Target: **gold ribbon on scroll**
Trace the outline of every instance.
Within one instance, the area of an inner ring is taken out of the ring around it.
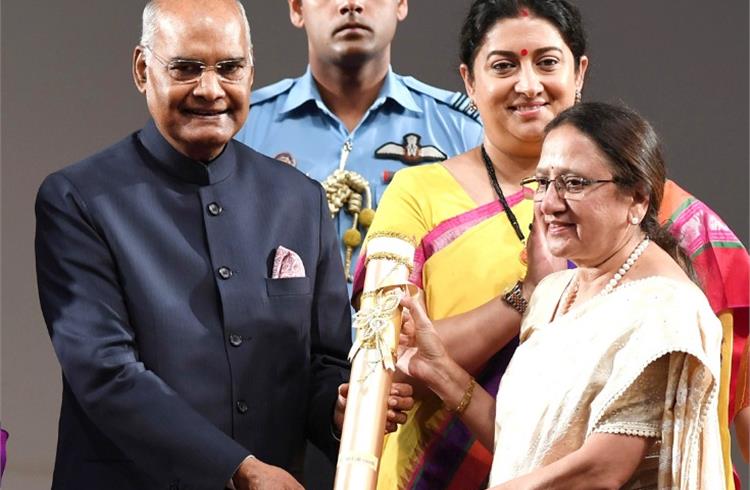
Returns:
[[[362,308],[354,316],[354,328],[359,331],[348,357],[350,362],[355,358],[357,353],[362,349],[375,349],[379,354],[381,367],[393,372],[395,368],[394,354],[388,342],[388,335],[392,329],[392,317],[398,314],[397,310],[401,298],[396,289],[384,294],[381,289],[374,297],[374,302]]]
[[[372,490],[376,488],[379,463],[383,444],[387,410],[387,401],[395,368],[396,354],[401,323],[401,310],[399,302],[403,295],[413,293],[416,289],[408,280],[412,266],[415,246],[411,240],[389,234],[368,236],[366,263],[367,267],[363,292],[360,298],[360,307],[353,320],[357,335],[349,356],[352,365],[350,383],[334,486],[334,490]]]

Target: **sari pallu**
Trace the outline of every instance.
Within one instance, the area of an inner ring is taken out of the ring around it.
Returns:
[[[414,238],[418,244],[414,259],[414,268],[410,280],[424,290],[427,310],[432,319],[437,320],[469,311],[485,303],[510,287],[525,274],[525,266],[519,259],[523,247],[498,202],[477,206],[442,164],[434,164],[400,170],[382,198],[369,234],[393,233]],[[492,459],[490,451],[481,446],[458,419],[446,411],[438,398],[431,394],[420,400],[396,432],[387,436],[380,464],[378,488],[382,490],[405,489],[448,489],[477,490],[485,488]],[[515,341],[494,356],[476,376],[477,382],[492,394],[496,393],[498,384],[516,345]],[[523,230],[527,230],[533,214],[533,202],[523,199],[522,191],[506,197]],[[361,259],[355,272],[354,297],[360,292],[366,270]]]
[[[729,425],[736,412],[736,396],[743,373],[740,367],[740,359],[747,341],[750,298],[750,259],[745,248],[736,236],[716,214],[702,202],[682,189],[669,179],[665,185],[663,199],[659,214],[659,222],[667,225],[669,230],[689,257],[714,312],[720,319],[723,329],[722,358],[730,361],[722,363],[718,408],[721,424],[722,442],[729,488],[732,488]],[[739,480],[735,475],[734,484],[739,489]]]

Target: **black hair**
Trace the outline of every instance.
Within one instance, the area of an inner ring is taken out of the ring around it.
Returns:
[[[577,71],[580,64],[580,59],[586,52],[586,36],[581,15],[577,7],[565,0],[475,0],[471,7],[462,27],[460,37],[460,61],[469,67],[469,72],[473,72],[473,66],[476,55],[484,42],[486,34],[497,22],[501,20],[520,16],[523,9],[528,9],[531,14],[546,20],[556,27],[564,41],[573,54]]]

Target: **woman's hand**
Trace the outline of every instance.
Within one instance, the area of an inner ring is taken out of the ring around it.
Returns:
[[[536,286],[541,280],[549,274],[558,271],[567,269],[567,262],[565,258],[560,258],[553,256],[549,250],[545,236],[545,232],[543,219],[539,212],[535,209],[535,217],[530,230],[527,242],[526,249],[528,267],[526,276],[523,282],[523,295],[528,300]]]
[[[401,341],[404,351],[397,363],[397,367],[416,379],[424,382],[444,403],[447,409],[454,410],[464,403],[461,419],[484,446],[490,449],[494,448],[494,425],[495,403],[494,397],[488,394],[481,386],[477,386],[467,402],[463,402],[469,386],[473,386],[474,382],[470,374],[458,365],[447,352],[441,340],[428,317],[422,302],[407,296],[401,299],[401,305],[405,307]]]
[[[429,386],[434,386],[440,377],[445,364],[449,359],[442,342],[427,315],[421,298],[416,300],[409,296],[404,296],[400,304],[404,307],[399,350],[400,354],[397,364],[398,369],[420,381],[424,382]]]

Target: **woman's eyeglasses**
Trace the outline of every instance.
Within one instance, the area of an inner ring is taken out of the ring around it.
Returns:
[[[559,175],[553,179],[543,177],[532,177],[526,178],[521,181],[521,186],[529,186],[536,183],[537,185],[533,195],[534,201],[542,201],[551,183],[560,198],[567,200],[581,200],[584,196],[584,190],[591,185],[601,183],[613,183],[617,182],[617,178],[609,179],[597,179],[595,180],[573,175]]]

